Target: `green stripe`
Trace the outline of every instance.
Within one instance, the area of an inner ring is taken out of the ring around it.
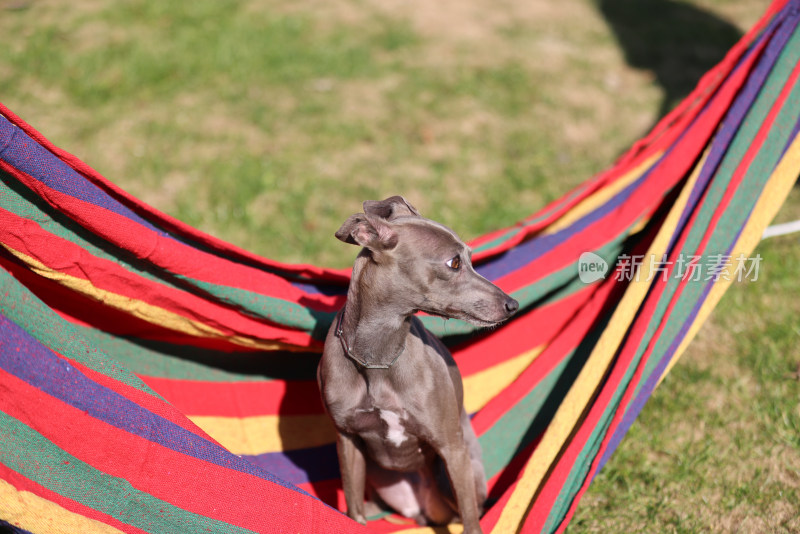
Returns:
[[[727,209],[723,212],[714,233],[709,240],[704,251],[699,251],[698,246],[715,213],[732,177],[762,126],[793,68],[800,59],[800,32],[796,31],[788,43],[734,139],[709,189],[707,201],[700,210],[696,223],[691,230],[683,251],[685,255],[702,253],[704,261],[711,255],[724,253],[729,249],[741,228],[747,220],[778,160],[800,112],[800,88],[794,87],[772,127],[767,139],[748,170],[740,186]],[[672,339],[680,328],[705,287],[706,281],[693,282],[689,281],[684,289],[671,314],[671,320],[663,333],[669,341],[657,344],[653,352],[662,356]],[[680,280],[671,278],[667,290],[659,303],[657,313],[651,322],[647,335],[652,335],[660,322]],[[657,363],[651,360],[647,371],[648,375]]]
[[[63,319],[5,270],[0,269],[0,294],[8,296],[0,300],[0,312],[44,345],[79,363],[128,385],[156,396],[159,396],[134,375],[138,374],[156,377],[212,381],[261,381],[272,378],[291,379],[313,379],[319,354],[277,352],[256,356],[254,352],[230,353],[162,342],[150,342],[111,335],[100,330],[72,324]]]
[[[610,311],[581,341],[578,347],[564,356],[559,362],[533,389],[514,405],[485,432],[478,438],[482,448],[484,466],[489,479],[506,467],[513,457],[528,445],[545,430],[572,384],[588,358],[611,317]]]
[[[534,389],[518,402],[486,431],[479,438],[483,456],[483,464],[488,479],[500,473],[515,456],[532,442],[546,427],[552,417],[553,410],[552,401],[564,395],[563,387],[556,391],[554,389],[570,360],[572,353],[553,369]],[[545,405],[549,399],[549,404],[545,411]]]
[[[636,395],[648,380],[666,351],[676,338],[694,306],[701,299],[705,281],[687,283],[677,304],[668,318],[664,318],[664,312],[674,296],[679,280],[672,277],[649,324],[648,330],[624,378],[576,461],[550,512],[544,531],[555,531],[588,472],[626,388],[621,385],[629,383],[635,369],[658,326],[666,319],[666,325],[646,364],[640,380],[636,386]],[[683,253],[695,252],[733,176],[784,86],[792,68],[800,58],[796,41],[800,35],[795,32],[751,110],[728,150],[716,177],[710,185],[708,199],[700,211],[684,248]],[[730,204],[723,213],[705,249],[712,254],[728,250],[745,224],[782,152],[788,141],[788,137],[800,112],[800,91],[794,88],[771,130],[763,148],[758,153]],[[719,176],[726,176],[724,182]]]
[[[583,191],[583,187],[563,197],[556,205],[540,214],[534,218],[526,221],[519,227],[513,227],[496,238],[481,245],[475,248],[473,252],[478,253],[501,245],[507,241],[513,238],[528,227],[537,224],[548,217],[563,206],[563,204],[570,201],[579,195]]]
[[[235,307],[245,314],[258,319],[263,319],[279,325],[307,332],[316,340],[324,340],[337,312],[325,312],[315,310],[295,302],[280,299],[238,288],[208,283],[180,275],[175,275],[176,278],[183,280],[188,284],[212,296],[217,300],[229,306]]]
[[[205,282],[175,273],[166,273],[160,276],[152,269],[143,267],[143,263],[127,252],[99,238],[34,195],[11,176],[0,170],[0,180],[7,186],[0,189],[0,207],[27,219],[34,221],[44,230],[81,248],[94,257],[118,264],[126,270],[151,282],[181,291],[191,290],[203,298],[212,299],[237,308],[247,315],[280,325],[310,333],[315,339],[323,340],[336,312],[319,312],[300,304],[237,288]]]
[[[314,380],[320,354],[310,353],[274,351],[266,352],[225,352],[163,342],[147,342],[109,336],[100,332],[91,331],[86,333],[93,336],[93,344],[98,343],[105,347],[114,347],[108,351],[137,374],[154,377],[215,382],[264,382],[277,379],[282,380]]]
[[[539,280],[512,293],[511,296],[518,300],[522,310],[533,306],[540,307],[565,299],[580,290],[585,288],[587,284],[583,283],[578,276],[579,260],[576,261],[550,274]],[[454,319],[446,320],[439,317],[427,316],[419,316],[425,327],[440,337],[472,335],[480,331],[482,327],[478,327],[464,321]],[[635,238],[630,232],[640,223],[637,221],[609,242],[593,252],[605,260],[608,265],[612,268],[623,249],[630,244],[628,241]],[[641,235],[643,231],[636,234]]]
[[[43,436],[19,421],[0,411],[0,461],[10,469],[56,493],[97,511],[107,514],[124,523],[155,534],[170,533],[180,534],[218,532],[223,533],[246,533],[251,531],[189,512],[134,488],[127,480],[105,474],[63,450]],[[121,453],[119,461],[140,462],[139,458]]]
[[[73,326],[62,319],[39,299],[5,270],[0,267],[0,295],[4,296],[0,301],[0,312],[42,344],[70,359],[116,380],[152,395],[158,396],[137,377],[124,367],[116,364],[113,360],[88,338],[81,335],[80,329]]]
[[[74,244],[85,250],[94,257],[107,260],[120,265],[126,269],[150,281],[166,285],[173,288],[178,288],[174,284],[155,275],[145,270],[140,269],[132,255],[93,234],[65,215],[49,205],[5,172],[0,171],[0,180],[6,186],[0,189],[0,207],[19,216],[36,222],[41,228],[50,233]]]

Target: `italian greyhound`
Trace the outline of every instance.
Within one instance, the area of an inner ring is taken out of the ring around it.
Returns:
[[[364,212],[350,216],[336,233],[337,239],[363,247],[355,261],[346,302],[328,333],[317,375],[324,406],[337,429],[337,450],[348,516],[364,525],[368,506],[385,505],[420,524],[446,524],[460,516],[466,533],[481,533],[479,519],[487,490],[479,443],[463,405],[463,390],[460,372],[447,348],[414,317],[418,311],[447,318],[458,318],[480,326],[493,326],[509,318],[518,309],[519,303],[476,272],[471,265],[471,251],[451,229],[421,216],[415,208],[399,195],[384,200],[363,202]],[[365,505],[365,492],[371,499]]]

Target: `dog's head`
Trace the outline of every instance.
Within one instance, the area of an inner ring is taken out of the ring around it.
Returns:
[[[350,216],[336,233],[336,237],[345,242],[365,247],[361,254],[367,256],[371,265],[367,281],[375,293],[410,313],[417,310],[449,318],[457,318],[482,326],[490,326],[504,321],[518,310],[518,302],[476,272],[471,263],[471,249],[450,229],[434,221],[422,217],[416,209],[401,196],[394,196],[382,201],[367,201],[363,203],[364,212]]]

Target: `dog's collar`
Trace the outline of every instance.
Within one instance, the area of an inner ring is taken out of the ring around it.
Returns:
[[[366,369],[389,369],[399,358],[405,350],[405,343],[396,356],[387,364],[371,364],[357,357],[352,351],[343,334],[343,321],[345,313],[345,309],[341,309],[343,311],[339,314],[336,327],[335,334],[340,340],[343,350],[348,357],[362,367]]]

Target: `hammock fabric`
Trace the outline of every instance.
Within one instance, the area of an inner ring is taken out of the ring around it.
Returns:
[[[322,410],[314,377],[324,333],[343,302],[349,273],[269,261],[196,231],[131,197],[73,156],[57,148],[5,107],[0,106],[0,505],[0,528],[31,532],[176,533],[203,532],[432,532],[397,516],[378,517],[363,527],[345,517],[332,427]],[[466,405],[483,448],[491,498],[481,523],[486,532],[563,532],[582,494],[617,446],[650,395],[686,347],[730,283],[792,187],[800,168],[800,86],[800,1],[777,0],[761,20],[675,111],[609,169],[515,226],[486,235],[472,243],[479,271],[519,300],[523,308],[513,321],[491,332],[426,316],[422,320],[451,346],[464,377]],[[605,278],[590,269],[610,265]]]

